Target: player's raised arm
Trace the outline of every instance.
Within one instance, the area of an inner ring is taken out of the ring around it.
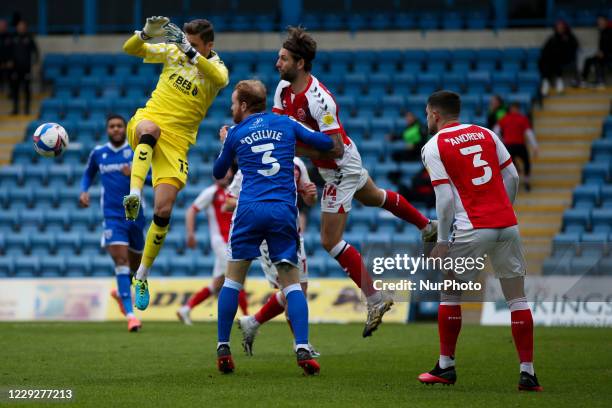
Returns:
[[[212,50],[213,41],[205,41],[199,36],[193,35],[188,39],[187,35],[176,25],[169,23],[165,28],[165,37],[166,43],[176,45],[190,60],[205,77],[217,88],[224,88],[229,82],[229,76],[227,68]],[[207,53],[206,57],[200,54],[201,50]],[[212,25],[210,31],[212,32]]]
[[[231,167],[234,160],[235,153],[233,148],[231,144],[231,138],[232,130],[230,130],[223,144],[222,149],[218,157],[215,161],[213,168],[213,176],[218,180],[223,179]]]
[[[296,133],[296,139],[310,146],[319,151],[326,152],[330,151],[334,148],[335,144],[333,140],[329,136],[325,134],[320,132],[316,132],[310,129],[298,122],[292,118],[288,117],[292,124],[293,129]]]
[[[127,54],[143,58],[146,58],[146,50],[145,41],[154,38],[163,36],[165,33],[164,25],[168,24],[169,20],[167,17],[159,16],[153,16],[146,19],[145,25],[141,31],[137,31],[123,44],[123,51]]]

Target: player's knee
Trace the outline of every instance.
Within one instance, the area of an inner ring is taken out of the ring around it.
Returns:
[[[139,140],[139,144],[145,144],[151,146],[151,148],[154,148],[157,142],[157,140],[152,134],[148,133],[143,133],[145,134],[142,134]]]
[[[323,234],[321,234],[321,243],[322,247],[328,252],[331,252],[341,240],[342,239],[338,239],[335,237],[327,236]]]
[[[164,227],[168,226],[170,221],[170,216],[171,212],[169,211],[165,216],[163,212],[158,213],[156,210],[153,217],[153,222],[158,226],[163,228]]]
[[[140,144],[144,136],[148,135],[152,138],[156,140],[160,137],[161,129],[154,123],[150,121],[143,121],[138,124],[137,130],[140,135]]]

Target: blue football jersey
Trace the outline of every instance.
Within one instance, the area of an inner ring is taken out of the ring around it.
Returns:
[[[125,175],[122,170],[124,166],[128,166],[132,164],[133,151],[127,142],[119,147],[115,147],[110,143],[96,147],[90,154],[84,174],[81,181],[81,187],[82,191],[88,191],[97,173],[100,173],[101,185],[101,206],[103,210],[104,218],[125,218],[125,211],[123,205],[123,197],[129,194],[130,188],[130,177]],[[139,217],[143,217],[142,209],[141,205]]]
[[[213,171],[215,177],[219,179],[224,176],[235,158],[243,175],[243,182],[239,197],[239,204],[266,201],[278,201],[295,204],[297,200],[293,159],[295,155],[296,140],[299,140],[317,149],[325,151],[333,149],[333,142],[329,136],[309,129],[288,116],[265,113],[258,113],[251,115],[229,130],[221,152],[215,163]]]

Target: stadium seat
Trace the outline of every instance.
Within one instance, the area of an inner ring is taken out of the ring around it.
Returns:
[[[65,270],[65,261],[63,257],[54,257],[44,256],[39,258],[40,260],[40,276],[48,278],[57,277],[61,276]]]
[[[569,233],[565,233],[557,234],[553,240],[552,251],[552,255],[556,257],[561,256],[569,252],[571,255],[575,255],[577,250],[581,234],[577,233]]]
[[[583,169],[583,184],[602,184],[608,181],[610,176],[610,165],[607,163],[592,162],[590,163],[586,163]]]
[[[577,208],[592,208],[596,206],[599,202],[599,195],[600,189],[599,185],[580,185],[574,190],[573,195],[573,206]]]
[[[582,256],[570,259],[569,272],[573,275],[578,275],[582,276],[587,275],[595,275],[599,272],[598,268],[598,264],[599,260],[597,257],[587,256]]]
[[[563,224],[566,228],[573,225],[576,225],[586,229],[589,227],[590,221],[590,211],[585,209],[575,208],[577,209],[569,209],[564,212],[563,217]]]
[[[114,265],[113,261],[110,256],[106,256],[100,255],[102,256],[95,256],[91,257],[91,275],[94,276],[104,277],[107,276],[114,276]]]
[[[597,257],[596,258],[604,256],[607,252],[607,241],[608,233],[604,232],[598,232],[596,233],[587,233],[583,234],[581,240],[579,249],[581,256]]]
[[[65,276],[70,277],[79,277],[90,276],[92,267],[91,258],[87,256],[67,255],[64,257],[65,267]]]
[[[31,236],[30,239],[31,250],[32,254],[41,255],[45,256],[56,252],[56,234],[48,233],[36,233]]]
[[[40,270],[40,262],[38,257],[25,256],[15,257],[14,272],[14,277],[20,277],[27,278],[37,276]]]
[[[14,275],[14,262],[13,257],[9,256],[0,256],[0,278],[5,277],[9,277]]]
[[[610,227],[612,227],[612,209],[608,208],[603,208],[599,209],[593,209],[591,216],[591,220],[593,227],[603,225]]]

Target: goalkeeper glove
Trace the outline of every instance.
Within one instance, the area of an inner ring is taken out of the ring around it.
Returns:
[[[155,37],[160,37],[164,35],[165,31],[164,26],[168,24],[170,20],[166,17],[160,16],[153,16],[147,18],[144,28],[138,33],[142,40],[147,40],[151,39]]]
[[[169,44],[175,44],[192,62],[197,57],[198,53],[191,45],[188,40],[186,35],[179,27],[172,23],[170,23],[165,26],[165,42]]]

